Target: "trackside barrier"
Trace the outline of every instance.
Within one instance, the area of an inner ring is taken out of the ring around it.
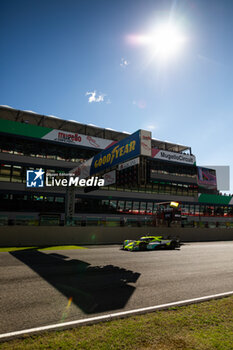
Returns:
[[[148,227],[144,226],[140,227],[126,226],[127,227],[105,226],[52,226],[48,227],[44,226],[22,226],[0,226],[0,247],[15,246],[35,246],[78,244],[76,245],[101,244],[120,244],[126,239],[136,239],[146,234],[153,235],[176,236],[180,237],[181,241],[188,242],[215,241],[222,241],[233,240],[233,230],[224,228],[225,229],[217,228],[210,229],[206,228],[169,228],[163,227],[159,228],[155,227]]]
[[[27,226],[64,226],[65,224],[68,226],[86,226],[127,227],[150,227],[158,225],[168,226],[166,222],[162,223],[158,223],[153,216],[140,215],[114,216],[108,216],[96,214],[91,215],[81,214],[70,219],[65,223],[63,214],[53,214],[37,215],[39,214],[23,215],[5,214],[0,216],[0,226],[20,226],[18,225]],[[215,217],[204,217],[196,218],[188,217],[188,220],[181,220],[170,224],[171,227],[196,228],[208,228],[212,229],[217,228],[233,228],[233,218]]]

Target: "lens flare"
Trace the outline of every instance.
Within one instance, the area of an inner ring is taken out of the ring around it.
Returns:
[[[67,318],[69,311],[69,309],[72,303],[73,298],[71,296],[68,301],[68,303],[62,315],[62,317],[61,322],[62,322]]]
[[[151,60],[155,59],[162,62],[166,62],[171,60],[180,54],[187,39],[183,33],[177,22],[168,21],[166,22],[160,22],[146,33],[142,34],[133,34],[127,36],[127,42],[130,46],[141,47],[148,49],[148,54]]]
[[[157,27],[153,34],[150,37],[150,44],[151,48],[154,53],[154,55],[159,57],[163,59],[168,59],[172,58],[178,54],[180,52],[185,41],[185,37],[184,36],[181,32],[176,25],[167,23],[169,24],[163,24]]]

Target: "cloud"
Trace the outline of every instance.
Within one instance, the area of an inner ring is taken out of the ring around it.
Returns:
[[[154,125],[147,125],[146,128],[150,130],[154,130],[158,128]]]
[[[141,99],[139,100],[133,100],[132,104],[136,106],[140,109],[145,109],[147,106],[147,104],[145,100]]]
[[[120,65],[122,68],[126,68],[129,64],[129,61],[123,58],[121,58],[121,62]]]
[[[211,64],[221,66],[222,66],[224,65],[220,62],[209,58],[203,55],[199,54],[197,56],[199,60],[200,60],[207,64]]]
[[[89,96],[88,101],[88,103],[96,102],[99,103],[97,102],[102,102],[104,101],[104,97],[107,95],[103,94],[99,94],[97,97],[96,92],[97,91],[92,91],[94,92],[86,92],[86,94],[84,95]]]

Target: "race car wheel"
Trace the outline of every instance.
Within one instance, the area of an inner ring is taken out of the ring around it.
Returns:
[[[169,246],[170,249],[172,250],[176,248],[176,242],[174,241],[172,241]]]
[[[145,242],[141,242],[139,245],[139,250],[141,251],[145,251],[147,248],[147,244]]]

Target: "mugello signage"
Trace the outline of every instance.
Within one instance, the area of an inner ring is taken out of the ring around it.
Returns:
[[[2,132],[9,133],[17,135],[20,135],[32,138],[36,138],[53,141],[54,142],[64,143],[72,145],[83,146],[91,148],[94,148],[102,150],[111,145],[115,141],[90,136],[77,133],[73,133],[62,130],[54,129],[46,127],[43,127],[31,124],[27,124],[13,121],[9,120],[0,119],[0,131]]]
[[[154,148],[153,150],[152,148],[152,158],[164,160],[168,161],[181,163],[194,165],[196,164],[196,160],[195,156],[186,154],[184,154],[173,152],[166,151]]]
[[[93,147],[99,149],[104,149],[113,143],[113,141],[96,137],[81,134],[75,133],[54,129],[42,137],[42,139],[50,140],[58,142],[69,143],[67,144],[78,145],[88,147]]]
[[[142,130],[141,129],[140,136],[141,150],[140,154],[145,156],[149,156],[150,158],[152,150],[151,145],[151,133],[150,131]]]

